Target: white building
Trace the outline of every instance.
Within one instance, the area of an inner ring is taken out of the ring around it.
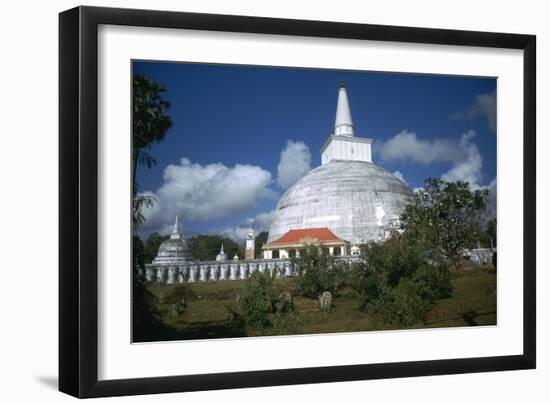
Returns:
[[[321,150],[321,166],[313,169],[287,190],[280,200],[275,210],[275,216],[269,231],[268,245],[283,237],[289,230],[328,228],[340,239],[355,244],[360,244],[383,239],[387,228],[395,226],[395,222],[413,194],[406,184],[388,171],[372,162],[372,139],[356,136],[347,90],[342,82],[338,91],[334,133],[329,135]]]
[[[189,248],[186,242],[183,238],[180,232],[179,221],[177,214],[176,216],[172,232],[169,239],[165,241],[160,245],[157,255],[152,263],[155,264],[163,264],[174,263],[191,260],[192,258]]]

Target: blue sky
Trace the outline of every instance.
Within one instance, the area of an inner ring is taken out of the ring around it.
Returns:
[[[147,222],[140,231],[145,237],[151,231],[165,231],[175,213],[182,215],[184,233],[191,234],[214,232],[227,234],[239,238],[250,224],[258,230],[266,228],[278,200],[288,186],[309,169],[320,165],[320,148],[333,129],[339,81],[345,81],[357,136],[373,138],[374,162],[403,177],[412,189],[421,186],[427,177],[468,180],[473,188],[494,187],[496,174],[496,78],[487,78],[329,70],[135,61],[133,70],[165,85],[167,90],[163,97],[172,103],[169,111],[174,124],[162,142],[153,146],[150,151],[159,164],[154,169],[140,168],[137,174],[140,191],[155,194],[159,205],[146,214]]]

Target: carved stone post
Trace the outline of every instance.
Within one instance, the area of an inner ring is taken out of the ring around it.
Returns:
[[[237,280],[238,278],[238,265],[236,264],[231,264],[230,267],[230,280]]]
[[[210,273],[209,280],[212,281],[217,281],[218,279],[218,268],[217,264],[211,264],[210,267]]]
[[[241,263],[240,266],[239,275],[239,279],[243,279],[241,280],[247,279],[248,275],[248,265],[245,263]]]
[[[200,265],[200,279],[198,279],[202,282],[206,282],[207,280],[207,271],[208,269],[207,265]]]
[[[293,276],[292,267],[290,261],[285,261],[284,266],[284,276],[289,277]]]
[[[158,282],[162,284],[166,284],[168,275],[167,268],[168,267],[163,266],[162,267],[158,267],[157,278],[158,278]]]
[[[227,264],[221,264],[220,267],[220,280],[227,280],[228,276],[228,271],[229,269]]]
[[[189,268],[189,277],[188,281],[189,283],[193,283],[196,282],[197,274],[197,267],[198,266],[194,265]]]
[[[156,268],[152,266],[148,266],[147,268],[146,266],[146,271],[145,278],[148,283],[151,283],[155,281],[156,275]]]
[[[174,284],[176,281],[176,268],[174,267],[169,267],[167,271],[167,284]]]

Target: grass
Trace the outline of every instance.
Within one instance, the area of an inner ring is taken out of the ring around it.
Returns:
[[[187,294],[185,312],[176,316],[171,312],[170,305],[162,302],[179,285],[155,285],[148,288],[160,301],[157,305],[163,323],[171,332],[156,336],[151,335],[143,340],[171,340],[238,337],[256,335],[253,331],[234,325],[227,307],[235,304],[245,285],[245,281],[223,281],[221,282],[186,284]],[[424,321],[409,328],[431,328],[488,325],[496,325],[496,272],[489,268],[482,268],[457,272],[453,281],[453,294],[448,298],[437,301],[425,317]],[[347,288],[342,294],[334,299],[334,306],[330,312],[320,311],[316,300],[294,295],[294,302],[298,314],[289,321],[270,333],[279,335],[308,334],[339,332],[368,331],[404,327],[390,327],[358,309],[358,297],[356,292]],[[287,291],[292,293],[294,289],[294,278],[275,279],[274,287],[277,294]]]
[[[458,273],[454,281],[453,295],[450,298],[439,300],[430,311],[425,318],[425,327],[452,327],[470,325],[496,325],[496,274],[494,270],[490,269],[486,270],[471,270]]]

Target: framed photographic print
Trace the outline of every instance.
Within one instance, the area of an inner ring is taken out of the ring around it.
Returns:
[[[535,191],[535,36],[525,35],[188,13],[80,7],[60,13],[60,390],[78,398],[523,369],[535,368]]]

